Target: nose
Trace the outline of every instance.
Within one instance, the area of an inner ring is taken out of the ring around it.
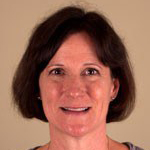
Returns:
[[[76,88],[72,87],[74,88],[70,88],[67,93],[69,94],[67,94],[69,97],[76,98],[83,96],[83,92],[80,88]]]
[[[65,84],[64,87],[64,92],[65,96],[69,97],[70,98],[76,99],[77,98],[83,97],[85,95],[85,91],[86,91],[85,85],[81,79],[74,78],[72,79],[68,79]]]

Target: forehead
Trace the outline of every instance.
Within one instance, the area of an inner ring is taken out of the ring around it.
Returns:
[[[96,54],[95,47],[93,42],[87,33],[83,32],[78,32],[80,33],[75,33],[68,36],[59,48],[55,55],[54,56],[51,60],[50,62],[61,61],[69,61],[71,59],[73,61],[78,60],[78,61],[82,60],[83,61],[99,61]]]

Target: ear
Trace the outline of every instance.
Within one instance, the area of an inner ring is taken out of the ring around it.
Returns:
[[[120,85],[119,80],[118,78],[113,78],[112,80],[113,84],[112,82],[113,85],[111,90],[111,94],[110,101],[113,101],[117,96],[119,89]]]

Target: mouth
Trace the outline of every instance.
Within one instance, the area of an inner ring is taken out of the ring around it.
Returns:
[[[78,114],[82,113],[86,113],[92,108],[90,107],[76,107],[78,108],[72,107],[60,107],[63,112],[66,113]]]

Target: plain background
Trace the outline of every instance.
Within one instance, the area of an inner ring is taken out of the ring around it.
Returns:
[[[107,125],[107,129],[108,135],[112,137],[112,138],[121,142],[129,141],[146,149],[150,149],[150,129],[149,131],[150,123],[150,100],[149,96],[150,90],[150,49],[150,0],[92,0],[83,1],[63,0],[0,0],[0,150],[26,150],[29,148],[46,143],[49,139],[49,135],[48,124],[39,121],[35,119],[29,120],[24,119],[18,115],[17,111],[13,109],[11,94],[11,84],[13,75],[19,61],[25,50],[30,35],[34,26],[45,17],[61,7],[71,4],[79,4],[90,10],[96,10],[101,12],[109,18],[113,26],[124,41],[132,61],[134,69],[137,88],[137,102],[135,110],[127,120],[119,123],[114,123]]]

